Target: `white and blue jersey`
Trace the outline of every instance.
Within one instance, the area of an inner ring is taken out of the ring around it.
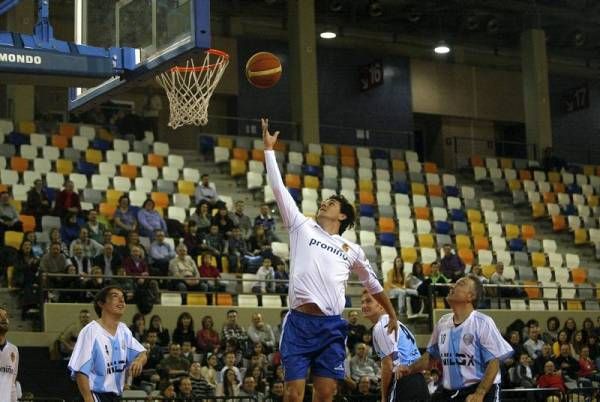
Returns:
[[[395,333],[389,334],[386,327],[389,322],[389,315],[383,314],[373,328],[373,346],[378,356],[382,359],[388,356],[392,355],[393,366],[396,367],[401,365],[408,366],[420,358],[421,355],[417,346],[415,337],[407,327],[398,321],[398,329],[397,336]]]
[[[13,344],[7,341],[2,345],[0,345],[0,401],[12,402],[16,402],[18,394],[16,386],[16,382],[19,364],[19,352],[17,347]]]
[[[326,316],[341,315],[345,305],[345,287],[351,271],[355,272],[365,288],[372,294],[381,293],[383,289],[361,247],[345,239],[339,235],[331,235],[325,231],[312,219],[308,218],[302,214],[283,183],[277,164],[274,151],[266,150],[265,156],[268,180],[272,188],[284,223],[289,230],[290,244],[290,264],[289,297],[291,310],[308,303],[315,303]]]
[[[90,389],[94,393],[110,393],[121,395],[123,391],[126,377],[126,370],[140,353],[145,351],[144,347],[133,337],[131,332],[125,324],[120,323],[114,336],[107,331],[96,321],[92,321],[81,330],[68,365],[73,380],[78,372],[88,377]]]
[[[441,360],[443,367],[443,387],[447,390],[459,390],[479,383],[483,378],[488,362],[494,359],[504,360],[512,355],[513,350],[501,335],[494,322],[490,317],[477,311],[473,311],[466,320],[459,325],[455,325],[453,321],[454,314],[450,313],[443,316],[435,327],[428,345],[427,350],[430,355]],[[494,384],[499,384],[502,378],[499,371],[494,380]]]

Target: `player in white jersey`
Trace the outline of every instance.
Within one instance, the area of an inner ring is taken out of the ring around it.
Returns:
[[[443,367],[443,380],[444,396],[448,401],[485,402],[499,401],[499,388],[501,381],[499,363],[512,355],[514,349],[504,340],[491,317],[474,310],[483,294],[483,287],[477,276],[469,275],[458,280],[451,289],[446,299],[453,312],[441,317],[434,329],[426,351],[419,360],[409,366],[400,366],[396,371],[398,377],[428,369],[430,355],[441,360]]]
[[[419,359],[421,355],[417,346],[415,337],[407,327],[400,323],[397,336],[388,333],[386,327],[389,321],[389,317],[382,308],[367,291],[363,291],[361,299],[361,307],[364,316],[374,324],[372,331],[373,348],[381,360],[381,388],[382,396],[381,401],[396,402],[429,402],[429,394],[423,373],[416,373],[396,380],[394,373],[394,368],[403,365],[407,366]]]
[[[123,391],[127,375],[138,376],[147,360],[145,348],[135,339],[127,326],[120,321],[126,306],[123,290],[117,287],[110,286],[101,290],[96,296],[94,302],[94,308],[100,319],[88,323],[80,332],[68,365],[72,377],[76,382],[84,402],[117,402]]]
[[[280,347],[286,382],[285,388],[286,400],[292,402],[303,401],[306,380],[309,368],[313,377],[313,401],[320,402],[332,401],[338,381],[344,379],[345,341],[347,333],[347,323],[341,316],[345,303],[345,287],[351,271],[355,272],[364,286],[385,309],[392,319],[388,328],[389,333],[395,333],[397,329],[396,315],[393,307],[360,247],[340,236],[345,229],[352,226],[355,216],[354,207],[342,196],[333,196],[322,202],[315,221],[306,217],[299,211],[295,202],[285,187],[280,174],[273,149],[279,133],[269,134],[268,120],[262,119],[262,126],[267,174],[284,223],[288,229],[290,240],[290,266],[289,297],[291,310],[285,319],[282,328]]]
[[[17,401],[17,394],[16,381],[18,372],[19,358],[18,348],[7,340],[6,335],[8,331],[9,327],[8,311],[2,307],[0,307],[0,401],[15,402]]]

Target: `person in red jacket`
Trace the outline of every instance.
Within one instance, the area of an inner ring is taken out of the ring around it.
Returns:
[[[81,211],[81,207],[80,200],[78,193],[74,189],[74,184],[71,180],[67,180],[65,183],[64,189],[58,193],[55,203],[55,208],[54,210],[56,215],[63,217],[69,212],[77,214]]]
[[[131,255],[126,257],[123,261],[123,266],[128,276],[147,276],[149,271],[148,270],[148,265],[143,256],[141,249],[137,246],[133,246],[131,249]],[[144,282],[144,279],[138,278],[137,282],[140,284]]]
[[[203,353],[217,353],[220,347],[220,341],[219,334],[213,327],[214,323],[213,318],[209,315],[202,317],[202,329],[197,332],[196,342],[197,350]]]
[[[555,388],[560,389],[560,393],[545,394],[546,398],[552,395],[557,395],[560,399],[564,395],[566,388],[563,378],[561,374],[555,370],[555,366],[553,361],[547,361],[544,366],[544,374],[539,376],[537,382],[538,388]]]

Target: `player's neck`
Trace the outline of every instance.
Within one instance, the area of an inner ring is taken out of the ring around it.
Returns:
[[[462,304],[452,306],[454,314],[453,319],[455,325],[462,324],[470,315],[474,310],[470,302]]]
[[[6,336],[6,334],[0,334],[0,345],[5,345],[7,341]]]
[[[113,315],[105,313],[103,313],[101,318],[98,321],[102,327],[108,331],[110,333],[114,335],[116,332],[120,321],[119,320],[120,317],[117,317]]]
[[[319,217],[321,218],[317,218],[317,222],[320,227],[326,232],[331,235],[334,235],[339,234],[339,228],[340,226],[339,221],[323,217]]]

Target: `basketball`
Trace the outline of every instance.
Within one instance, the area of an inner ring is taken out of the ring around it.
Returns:
[[[255,87],[263,89],[270,88],[277,84],[281,77],[282,71],[281,63],[278,57],[271,53],[267,52],[259,52],[250,57],[246,64],[246,76],[249,82]]]

